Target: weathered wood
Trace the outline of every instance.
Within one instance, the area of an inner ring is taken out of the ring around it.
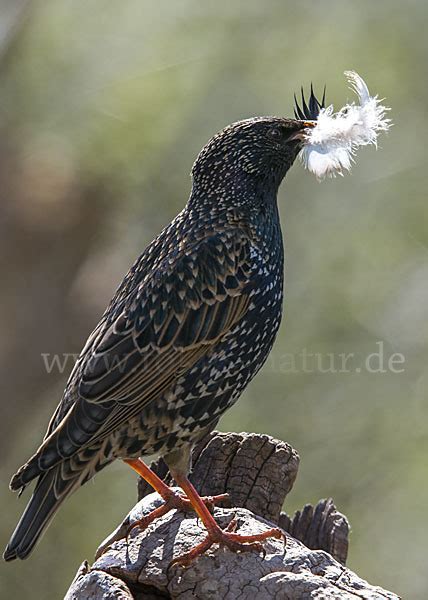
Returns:
[[[321,501],[314,507],[307,505],[290,518],[280,509],[296,478],[299,461],[297,453],[287,444],[264,435],[211,432],[196,448],[193,457],[192,481],[204,496],[229,492],[232,508],[216,507],[213,515],[223,528],[236,516],[238,520],[238,533],[256,533],[278,523],[288,533],[286,547],[282,540],[270,539],[265,543],[266,556],[253,552],[235,554],[216,545],[186,569],[179,566],[168,568],[172,559],[202,541],[205,534],[204,528],[193,513],[171,512],[152,523],[147,530],[133,529],[126,541],[125,536],[130,524],[163,502],[143,481],[139,482],[139,501],[119,526],[100,546],[97,559],[91,568],[84,562],[66,596],[66,600],[94,599],[149,600],[164,598],[223,600],[268,599],[340,598],[397,599],[397,595],[369,584],[344,566],[347,554],[349,525],[345,517],[338,512],[331,499]],[[161,460],[151,465],[161,477],[170,482],[166,466]]]
[[[297,453],[289,444],[266,435],[243,433],[226,433],[213,431],[198,444],[193,453],[193,465],[190,479],[201,495],[215,495],[228,493],[230,506],[246,508],[256,514],[277,523],[286,496],[290,491],[298,474],[299,458]],[[151,464],[152,469],[168,483],[172,483],[165,462],[161,459]],[[141,478],[138,485],[138,500],[154,490]]]
[[[321,549],[327,551],[337,560],[344,565],[346,564],[348,549],[349,523],[345,516],[338,512],[331,498],[320,500],[315,507],[309,504],[304,507],[302,511],[297,511],[291,519],[286,513],[281,513],[278,524],[281,528],[290,533],[293,537],[302,542],[310,549]]]

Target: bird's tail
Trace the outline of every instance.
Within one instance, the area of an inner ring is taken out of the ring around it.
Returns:
[[[30,500],[21,518],[16,527],[4,552],[3,557],[7,562],[18,558],[23,559],[28,556],[60,506],[65,499],[76,487],[77,480],[72,480],[64,481],[60,476],[61,464],[56,467],[41,475]]]
[[[112,462],[112,458],[100,455],[98,446],[86,450],[83,456],[77,455],[59,464],[40,475],[31,498],[21,518],[16,527],[4,552],[3,557],[7,562],[18,558],[23,559],[28,556],[40,538],[64,500],[73,492],[91,478],[97,472]]]

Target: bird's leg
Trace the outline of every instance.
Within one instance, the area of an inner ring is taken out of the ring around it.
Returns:
[[[139,457],[135,459],[124,459],[124,462],[137,472],[166,502],[172,497],[177,495],[162,479],[143,462]]]
[[[202,521],[207,531],[207,537],[190,551],[181,555],[173,560],[169,565],[179,564],[186,566],[216,543],[227,547],[231,550],[236,552],[251,551],[264,552],[261,542],[271,537],[286,540],[284,532],[278,528],[272,528],[262,533],[251,535],[242,535],[235,533],[236,521],[234,518],[226,529],[222,530],[216,522],[202,499],[192,484],[185,475],[179,471],[171,470],[171,474],[177,483],[186,494],[195,511]]]
[[[140,475],[163,499],[165,503],[152,511],[147,515],[131,524],[128,533],[135,527],[139,527],[144,529],[157,518],[167,514],[170,510],[175,509],[185,511],[194,510],[194,506],[188,498],[177,493],[152,471],[140,458],[135,459],[125,459],[124,461]],[[209,515],[215,504],[228,498],[228,494],[220,494],[222,495],[204,497],[201,501]]]

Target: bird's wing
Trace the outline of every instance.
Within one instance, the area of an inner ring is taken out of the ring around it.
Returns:
[[[120,315],[96,341],[82,367],[76,401],[59,424],[46,439],[36,455],[39,469],[45,470],[106,436],[142,410],[142,408],[168,390],[181,374],[190,369],[215,343],[226,335],[248,310],[254,283],[251,271],[251,245],[247,236],[236,230],[213,235],[188,248],[176,248],[175,255],[166,259],[161,267],[142,282]]]
[[[115,402],[120,405],[146,404],[155,394],[158,387],[164,388],[164,380],[177,378],[177,374],[184,371],[231,329],[247,310],[251,291],[250,278],[250,250],[248,241],[230,234],[224,237],[217,235],[205,240],[199,246],[184,253],[178,261],[172,261],[169,267],[142,284],[138,292],[125,310],[108,329],[93,351],[82,373],[79,388],[79,396],[91,403]]]
[[[103,336],[103,333],[107,327],[106,325],[107,317],[106,312],[104,314],[99,322],[88,338],[77,360],[69,377],[62,400],[58,405],[52,415],[48,425],[47,430],[42,441],[45,441],[55,429],[69,411],[75,400],[74,393],[68,393],[78,375],[82,363],[85,359],[87,354],[96,344],[98,339]]]

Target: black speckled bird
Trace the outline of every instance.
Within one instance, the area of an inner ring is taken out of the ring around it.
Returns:
[[[212,138],[201,151],[193,167],[191,195],[184,209],[145,250],[129,271],[81,353],[39,449],[12,478],[10,489],[22,491],[33,479],[37,479],[35,491],[4,552],[4,559],[26,558],[64,499],[115,459],[123,459],[153,486],[165,500],[165,505],[144,519],[142,525],[173,508],[193,507],[207,528],[207,539],[177,561],[185,564],[216,542],[235,550],[260,549],[260,541],[270,536],[283,536],[278,528],[255,535],[240,535],[230,529],[222,531],[188,479],[191,448],[235,401],[266,360],[281,322],[283,294],[283,245],[277,206],[277,190],[305,141],[306,130],[314,125],[321,105],[312,93],[308,106],[296,107],[296,119],[265,117],[248,119],[228,126]],[[186,495],[176,494],[139,459],[155,452],[163,456],[173,477]]]

